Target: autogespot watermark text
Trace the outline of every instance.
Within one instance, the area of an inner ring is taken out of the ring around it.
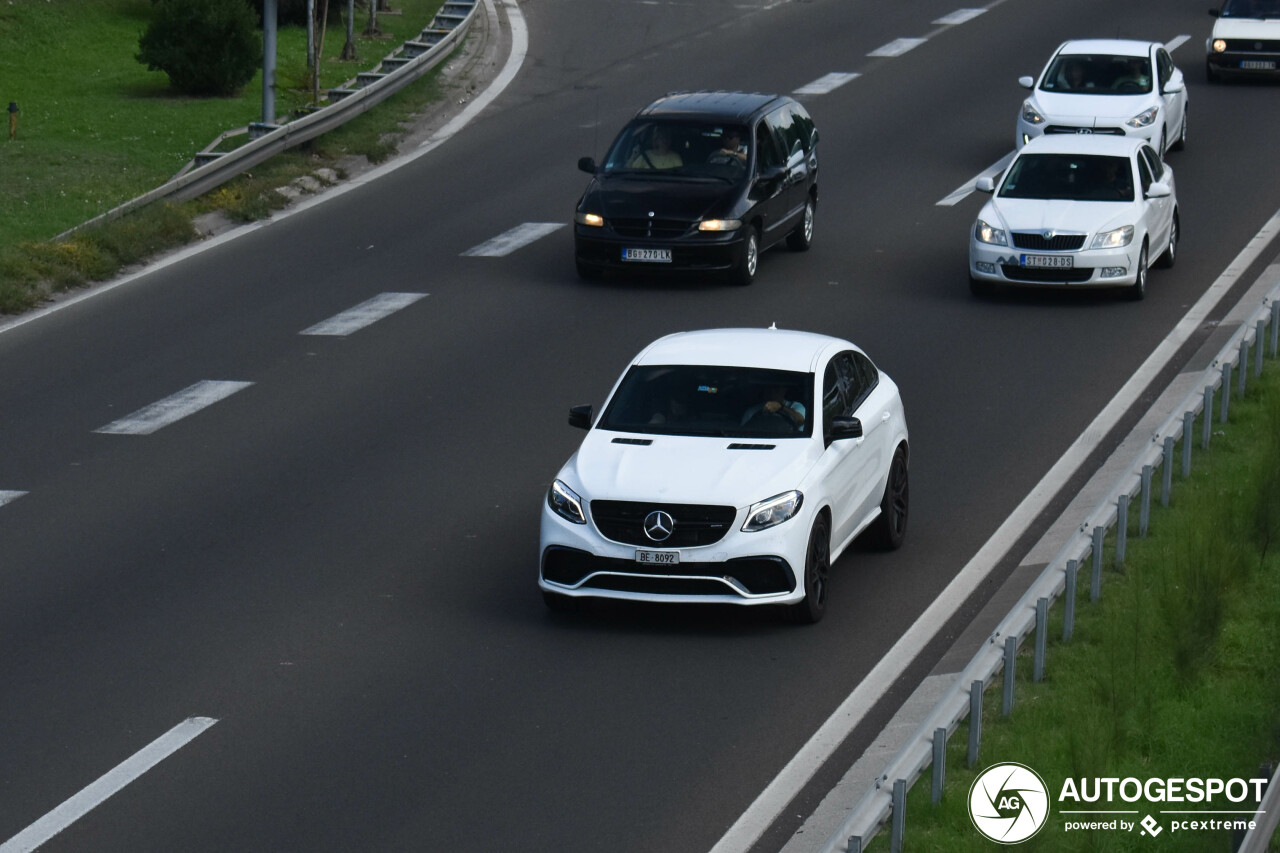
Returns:
[[[1138,834],[1153,839],[1168,831],[1169,837],[1186,834],[1246,831],[1254,829],[1268,780],[1264,778],[1154,778],[1116,777],[1068,778],[1062,783],[1056,798],[1056,817],[1051,812],[1048,787],[1035,771],[1024,765],[1006,762],[987,769],[976,780],[970,792],[970,815],[976,829],[987,838],[1005,845],[1021,843],[1056,823],[1062,832],[1114,832]]]

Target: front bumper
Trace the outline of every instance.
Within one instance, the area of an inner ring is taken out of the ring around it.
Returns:
[[[1206,56],[1207,67],[1213,72],[1244,75],[1275,75],[1280,73],[1280,44],[1273,49],[1260,51],[1248,50],[1233,50],[1229,48],[1224,52],[1209,51]]]
[[[1140,243],[1136,238],[1129,246],[1115,249],[1084,249],[1068,252],[1032,252],[1008,246],[999,246],[983,243],[971,238],[969,256],[969,274],[976,280],[1010,286],[1063,288],[1120,287],[1135,284],[1138,276],[1137,262],[1140,251]],[[1071,256],[1072,268],[1063,270],[1029,267],[1022,264],[1025,255]]]
[[[787,604],[804,599],[801,573],[807,547],[807,518],[805,512],[768,530],[750,533],[740,531],[746,512],[740,510],[732,528],[718,542],[704,546],[664,549],[659,547],[645,548],[606,539],[589,519],[586,525],[569,523],[544,505],[542,514],[539,583],[541,590],[572,597],[593,597],[652,602],[701,603],[725,603],[742,605]],[[636,560],[637,550],[677,552],[680,563],[666,566],[644,565]]]
[[[619,235],[607,227],[595,227],[575,224],[575,256],[578,264],[600,269],[647,271],[651,272],[676,271],[725,271],[734,268],[739,262],[742,251],[744,229],[728,232],[693,232],[684,236],[669,238],[657,238]],[[670,251],[671,262],[630,261],[623,258],[623,249],[655,249]]]

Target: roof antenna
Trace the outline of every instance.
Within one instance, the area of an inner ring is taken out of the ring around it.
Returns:
[[[767,328],[770,330],[777,330],[776,322],[774,322]]]

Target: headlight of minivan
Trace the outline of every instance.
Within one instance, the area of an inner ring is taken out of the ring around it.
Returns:
[[[752,505],[748,511],[746,520],[742,528],[742,532],[755,532],[767,529],[782,523],[794,516],[799,510],[803,501],[803,494],[795,489]]]
[[[742,224],[741,220],[731,219],[708,219],[700,222],[698,226],[698,231],[713,232],[723,232],[738,230]]]
[[[582,506],[582,499],[574,491],[558,479],[553,482],[548,492],[547,499],[548,506],[558,515],[575,524],[585,524],[586,521]]]
[[[601,227],[605,224],[603,217],[595,213],[581,212],[575,212],[574,220],[578,224],[594,227]]]

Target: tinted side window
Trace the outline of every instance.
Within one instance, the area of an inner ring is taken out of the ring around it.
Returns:
[[[811,151],[815,143],[815,126],[813,120],[800,104],[794,103],[787,108],[792,112],[794,125],[798,129],[803,147],[806,152]]]
[[[846,399],[846,414],[851,415],[855,412],[858,406],[870,391],[860,367],[855,360],[853,352],[842,352],[834,359]]]
[[[877,369],[867,356],[861,353],[856,352],[852,354],[854,362],[857,366],[862,376],[864,385],[868,392],[872,390],[878,385],[879,377]]]
[[[1141,150],[1142,156],[1151,170],[1151,174],[1154,180],[1161,180],[1163,176],[1165,167],[1163,163],[1154,150],[1148,146],[1144,146]]]
[[[771,130],[765,121],[761,121],[756,125],[755,134],[755,142],[757,150],[757,161],[759,170],[781,166],[783,161],[773,134]]]
[[[1159,80],[1161,91],[1171,78],[1175,67],[1168,53],[1163,49],[1157,50],[1157,61]]]
[[[837,370],[834,359],[826,368],[824,375],[822,404],[823,408],[823,420],[824,428],[829,427],[834,417],[843,415],[847,413],[847,408],[841,386],[841,378]]]
[[[782,143],[783,157],[788,158],[795,154],[806,150],[805,144],[801,138],[802,133],[800,128],[794,120],[794,116],[790,109],[784,106],[770,113],[765,119],[765,123],[769,125],[778,139]]]
[[[1138,157],[1138,168],[1142,191],[1145,194],[1149,189],[1154,180],[1152,176],[1151,169],[1145,156]]]

